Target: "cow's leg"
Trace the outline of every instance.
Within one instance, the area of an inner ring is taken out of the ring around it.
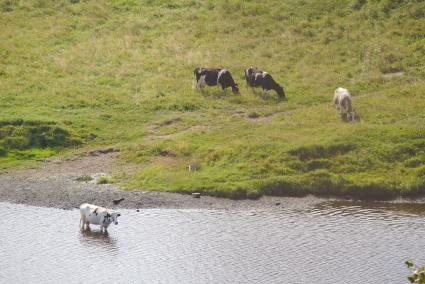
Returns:
[[[343,121],[347,121],[348,119],[348,114],[346,110],[344,105],[340,105],[340,116]]]
[[[203,95],[204,93],[204,89],[205,85],[199,84],[197,86],[197,90],[201,92]]]
[[[337,110],[340,112],[341,116],[344,112],[344,108],[342,104],[341,106],[340,102],[338,105],[337,103]]]
[[[198,80],[197,78],[197,84],[196,82],[197,90],[200,90],[203,94],[203,89],[206,85],[205,76],[201,76]]]
[[[86,221],[83,215],[81,215],[80,224],[80,226],[83,230],[84,228],[84,226]]]
[[[226,95],[226,87],[220,83],[219,83],[216,85],[220,88],[221,88],[222,95]]]

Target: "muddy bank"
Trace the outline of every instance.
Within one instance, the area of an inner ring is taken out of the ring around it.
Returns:
[[[76,208],[82,203],[86,202],[113,208],[188,208],[221,209],[290,206],[303,207],[326,200],[313,197],[295,198],[271,197],[264,197],[258,200],[234,200],[204,196],[197,198],[187,195],[159,192],[154,192],[139,190],[127,191],[120,189],[119,185],[113,184],[97,184],[96,179],[105,175],[109,172],[114,171],[120,166],[114,162],[117,153],[112,152],[89,155],[75,160],[67,161],[56,159],[49,160],[36,169],[13,171],[0,175],[0,201],[46,207],[52,207],[66,209]],[[90,181],[76,181],[80,176],[90,176],[96,178]],[[115,206],[112,200],[125,199]]]
[[[302,208],[330,200],[311,196],[299,198],[293,197],[274,197],[266,196],[256,200],[234,200],[204,196],[197,198],[187,195],[159,192],[154,192],[139,190],[127,191],[120,189],[119,185],[113,184],[98,184],[95,179],[107,175],[106,173],[116,171],[121,166],[115,162],[117,153],[109,150],[104,153],[95,151],[75,160],[65,161],[58,159],[52,159],[35,169],[15,171],[0,174],[0,201],[46,207],[52,207],[66,209],[76,208],[82,203],[86,202],[113,208],[173,208],[226,209],[249,208],[280,207]],[[424,199],[409,200],[403,199],[398,199],[390,202],[397,203],[423,203]],[[81,176],[95,177],[90,181],[76,181]],[[125,199],[118,204],[114,204],[112,200]]]

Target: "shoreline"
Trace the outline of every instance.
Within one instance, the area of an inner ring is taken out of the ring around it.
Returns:
[[[142,209],[148,208],[191,209],[251,209],[287,207],[301,208],[326,202],[337,201],[358,201],[350,198],[324,197],[309,195],[301,197],[264,196],[256,200],[248,199],[237,200],[207,196],[197,198],[187,195],[176,193],[135,190],[123,190],[116,184],[97,184],[94,180],[86,182],[76,181],[77,178],[86,175],[101,177],[114,168],[120,167],[114,163],[117,153],[107,153],[99,155],[89,155],[75,160],[65,161],[58,159],[53,159],[34,169],[18,170],[0,174],[0,202],[8,202],[43,207],[51,207],[63,209],[70,209],[77,208],[84,202],[91,203],[109,208]],[[391,203],[425,203],[425,198],[408,199],[404,198],[399,198],[392,200],[362,200],[362,202],[369,202],[386,204]],[[114,205],[113,200],[124,198],[118,205]]]
[[[305,206],[322,202],[329,199],[322,199],[311,196],[306,198],[287,197],[272,197],[268,196],[255,200],[236,200],[207,196],[195,198],[190,195],[175,193],[138,190],[122,190],[118,184],[97,184],[96,179],[86,182],[77,180],[77,178],[86,175],[93,177],[107,177],[107,173],[121,166],[115,163],[117,154],[112,152],[96,155],[87,155],[81,158],[66,161],[56,158],[49,160],[43,165],[33,169],[15,170],[0,174],[0,202],[5,202],[43,207],[50,207],[64,209],[73,209],[86,202],[109,208],[141,209],[148,208],[199,209],[230,209],[259,208],[283,206],[288,206],[295,203],[299,206]],[[118,205],[114,205],[113,200],[124,198]]]

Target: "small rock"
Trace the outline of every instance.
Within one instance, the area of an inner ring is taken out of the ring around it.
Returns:
[[[125,199],[123,198],[119,198],[121,199],[113,200],[113,204],[116,205],[117,205]]]
[[[200,198],[201,194],[202,193],[192,193],[191,195],[195,198]]]
[[[139,208],[138,210],[137,208],[136,212],[140,212]]]
[[[388,78],[397,77],[401,77],[405,74],[404,73],[403,71],[399,71],[397,72],[391,72],[385,73],[384,72],[383,77]]]
[[[282,203],[278,202],[274,205],[278,206]]]
[[[93,156],[97,156],[101,154],[106,154],[115,152],[119,152],[120,150],[121,149],[110,147],[109,148],[101,149],[94,150],[89,152],[88,155]]]
[[[200,165],[197,163],[192,163],[188,165],[188,168],[189,172],[192,172],[200,170]]]

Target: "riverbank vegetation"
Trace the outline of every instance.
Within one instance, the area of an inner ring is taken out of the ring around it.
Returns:
[[[115,145],[121,149],[119,162],[132,165],[133,172],[114,176],[130,189],[137,188],[188,193],[195,192],[233,198],[254,198],[265,194],[288,195],[318,194],[378,198],[389,198],[401,195],[413,196],[425,193],[425,5],[424,1],[352,0],[262,1],[217,0],[140,1],[126,0],[92,1],[0,0],[0,108],[0,169],[10,169],[75,148]],[[241,95],[222,95],[218,89],[210,88],[203,94],[192,91],[193,69],[198,66],[228,68],[240,86]],[[254,94],[243,85],[243,69],[253,65],[270,72],[276,80],[284,85],[288,100],[280,101],[272,91],[265,96]],[[352,91],[354,108],[361,118],[360,122],[351,124],[341,120],[332,103],[333,92],[339,85]],[[197,171],[187,171],[190,164],[196,164]]]
[[[406,266],[411,270],[411,276],[410,274],[407,278],[410,282],[411,283],[415,283],[424,284],[425,282],[425,270],[423,266],[421,267],[415,266],[415,264],[410,260],[409,260],[405,262]]]

